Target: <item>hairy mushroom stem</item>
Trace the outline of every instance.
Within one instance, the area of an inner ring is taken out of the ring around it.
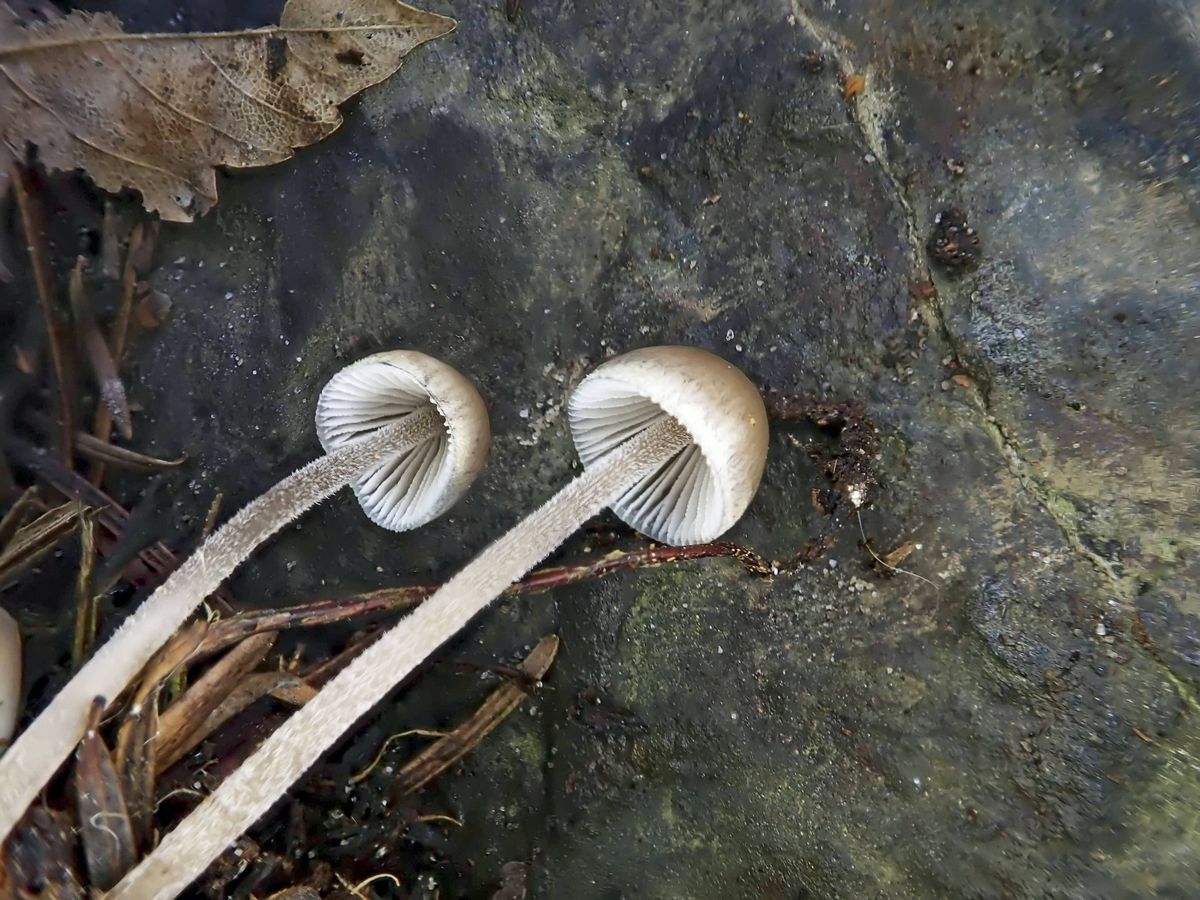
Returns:
[[[154,654],[196,608],[262,543],[305,512],[380,462],[421,444],[447,425],[433,403],[424,404],[406,416],[313,461],[254,500],[205,541],[123,624],[78,672],[0,758],[0,843],[4,840],[83,735],[89,708],[98,696],[110,701],[118,696]]]
[[[175,897],[230,844],[249,827],[348,729],[392,688],[507,588],[545,558],[589,518],[619,501],[639,482],[664,467],[693,441],[689,432],[673,419],[665,416],[612,451],[485,550],[412,613],[388,631],[261,744],[254,754],[159,844],[157,848],[107,895],[107,900],[145,900]]]

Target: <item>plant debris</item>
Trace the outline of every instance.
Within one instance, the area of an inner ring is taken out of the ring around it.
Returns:
[[[104,890],[112,888],[137,860],[136,849],[121,786],[107,748],[99,730],[106,702],[98,697],[93,706],[86,730],[76,755],[73,784],[78,810],[80,838],[92,886]]]
[[[79,503],[68,502],[46,512],[32,522],[19,528],[5,547],[0,552],[0,583],[34,565],[77,528],[84,510]]]
[[[86,896],[75,864],[76,830],[70,815],[35,805],[15,829],[9,840],[0,845],[0,896],[17,900],[82,900]]]
[[[157,740],[157,768],[160,773],[180,758],[208,733],[194,737],[203,727],[207,718],[234,690],[238,683],[266,657],[275,642],[275,634],[267,633],[247,638],[215,664],[160,716]]]
[[[935,219],[935,227],[927,246],[928,251],[932,260],[946,270],[953,273],[960,273],[972,270],[978,267],[982,254],[981,242],[978,234],[968,222],[964,212],[957,208],[950,208],[938,213]]]
[[[0,145],[18,152],[29,142],[37,146],[40,160],[50,170],[84,169],[101,188],[115,193],[128,186],[141,192],[144,206],[168,221],[188,222],[217,203],[216,166],[265,166],[291,158],[295,149],[321,140],[342,124],[337,107],[352,96],[392,75],[412,49],[452,31],[455,21],[398,3],[385,6],[365,0],[288,0],[278,27],[247,31],[198,34],[127,34],[113,15],[78,12],[50,16],[43,21],[23,21],[7,3],[0,2],[0,126]]]
[[[55,288],[46,236],[45,212],[31,172],[17,161],[11,163],[12,180],[32,266],[37,299],[41,309],[52,369],[57,389],[56,415],[59,425],[57,448],[60,461],[70,466],[73,426],[73,390],[67,374],[68,368],[62,335],[63,329],[55,298]],[[8,7],[0,0],[0,48],[5,39],[4,21]],[[0,49],[0,73],[6,73],[3,53]],[[5,144],[4,124],[0,124],[0,145]],[[0,110],[4,109],[3,96],[0,92]],[[22,145],[9,141],[8,146]],[[4,154],[0,151],[0,164]]]
[[[69,295],[72,313],[81,342],[95,378],[101,401],[117,424],[123,437],[130,441],[133,436],[132,422],[126,392],[108,344],[100,332],[91,298],[84,285],[84,272],[86,260],[79,256],[69,278]]]
[[[473,715],[427,748],[403,766],[397,775],[392,790],[394,796],[401,797],[415,793],[468,753],[518,707],[528,695],[528,685],[510,681],[492,693]],[[533,682],[540,680],[551,667],[561,642],[556,634],[541,639],[517,670],[520,675]]]
[[[84,511],[80,516],[81,553],[79,570],[76,582],[76,614],[74,638],[72,646],[72,663],[77,670],[90,654],[97,630],[99,597],[94,593],[94,571],[97,552],[95,534],[95,514],[91,511]]]
[[[843,86],[843,95],[845,99],[851,99],[864,92],[866,88],[866,77],[860,74],[851,74],[845,80]]]

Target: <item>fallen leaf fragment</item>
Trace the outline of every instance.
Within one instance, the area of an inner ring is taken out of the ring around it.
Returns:
[[[22,162],[28,141],[38,147],[38,159],[50,170],[84,169],[99,186],[114,193],[128,186],[141,192],[145,207],[168,221],[188,222],[217,203],[216,166],[263,166],[289,159],[296,148],[321,140],[340,126],[339,104],[393,74],[410,51],[453,30],[453,19],[418,10],[395,0],[288,0],[278,27],[236,32],[177,34],[128,34],[112,14],[76,12],[44,21],[23,21],[12,7],[0,0],[0,149]]]
[[[106,745],[98,732],[105,705],[103,698],[97,698],[93,706],[86,730],[77,752],[73,780],[79,818],[79,831],[92,887],[104,890],[112,888],[136,861],[135,847],[122,789]]]

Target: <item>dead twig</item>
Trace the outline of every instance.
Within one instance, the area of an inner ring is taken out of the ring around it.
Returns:
[[[122,274],[121,295],[116,319],[113,325],[108,344],[116,368],[119,373],[127,347],[139,269],[139,265],[148,267],[157,230],[149,231],[140,223],[133,228]],[[113,414],[108,405],[101,399],[97,404],[94,420],[93,433],[97,440],[107,444],[111,436]],[[98,487],[103,483],[105,472],[105,463],[97,461],[90,468],[88,477],[92,484]]]
[[[160,773],[184,755],[194,744],[192,738],[203,726],[207,718],[233,691],[235,686],[264,659],[274,644],[277,635],[270,633],[249,637],[228,653],[192,684],[185,693],[162,713],[159,724],[157,769]]]
[[[111,444],[83,431],[76,431],[74,436],[75,450],[78,455],[94,461],[104,462],[126,470],[146,472],[161,471],[180,467],[188,461],[189,457],[185,451],[179,458],[171,460],[156,458],[130,449]],[[50,432],[54,426],[52,419],[41,412],[34,410],[25,414],[25,419],[36,428],[44,432]]]
[[[187,625],[166,644],[146,667],[125,711],[118,734],[115,763],[120,774],[136,844],[140,848],[148,847],[153,831],[153,816],[156,808],[155,797],[157,751],[159,726],[158,702],[164,683],[177,671],[182,670],[202,640],[208,626],[206,621],[201,620]]]
[[[320,600],[291,607],[243,612],[215,623],[208,635],[203,652],[213,652],[254,634],[300,627],[312,627],[350,620],[374,614],[402,612],[413,608],[439,588],[439,584],[382,589],[341,598]],[[660,566],[691,560],[718,558],[735,558],[751,575],[766,576],[779,572],[779,566],[768,562],[755,551],[732,543],[715,542],[685,547],[672,547],[656,545],[633,551],[615,551],[581,562],[538,569],[506,590],[508,595],[540,592],[600,578],[619,571]]]
[[[182,759],[210,735],[232,718],[245,710],[252,704],[268,696],[294,707],[301,706],[317,694],[315,689],[291,673],[279,671],[256,672],[239,678],[228,693],[187,736],[186,740],[158,756],[157,771],[160,775]]]
[[[6,449],[13,431],[13,421],[18,407],[28,395],[38,385],[41,368],[41,352],[45,337],[40,308],[34,307],[22,311],[22,322],[18,330],[4,347],[6,353],[11,351],[12,368],[0,380],[0,499],[16,495],[16,483],[7,460]],[[53,424],[50,433],[52,440],[57,426]],[[4,167],[0,165],[0,172],[8,172]]]
[[[62,339],[62,328],[55,300],[54,282],[46,240],[45,213],[29,168],[15,161],[11,168],[12,182],[28,246],[38,301],[41,307],[49,347],[51,364],[57,388],[56,413],[59,425],[59,434],[56,443],[59,460],[69,468],[72,458],[73,412],[72,391]]]
[[[462,758],[514,711],[528,695],[526,688],[510,681],[494,691],[473,715],[404,765],[398,774],[393,789],[393,795],[399,798],[416,792]],[[557,635],[550,635],[543,638],[519,667],[521,674],[534,681],[540,680],[549,669],[557,653],[560,641]]]

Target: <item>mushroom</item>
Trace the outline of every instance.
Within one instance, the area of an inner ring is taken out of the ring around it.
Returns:
[[[4,609],[0,608],[0,751],[11,740],[16,728],[20,707],[22,675],[22,645],[19,628],[15,619]]]
[[[260,544],[307,510],[352,481],[358,499],[371,520],[394,531],[415,528],[442,514],[462,496],[482,467],[491,444],[487,412],[474,384],[450,366],[416,351],[394,351],[368,357],[338,372],[323,390],[317,403],[316,424],[326,454],[283,480],[243,509],[198,548],[92,657],[0,759],[0,842],[82,736],[89,707],[97,696],[114,699],[195,608]]]
[[[680,545],[714,540],[739,520],[757,489],[766,459],[768,429],[764,404],[754,385],[734,366],[707,352],[687,347],[655,347],[635,351],[604,363],[582,382],[568,405],[569,421],[586,471],[492,545],[352,662],[271,736],[108,895],[107,900],[144,900],[175,897],[268,808],[336,740],[395,685],[510,585],[552,552],[586,520],[608,506],[636,528],[658,540]]]

